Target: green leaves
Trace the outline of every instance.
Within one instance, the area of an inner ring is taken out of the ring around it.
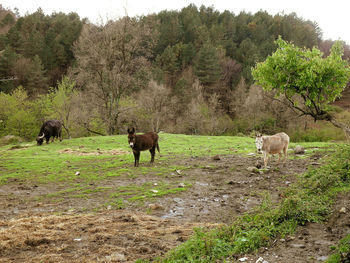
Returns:
[[[346,61],[342,60],[343,50],[341,42],[336,42],[331,49],[331,54],[327,57],[323,57],[323,53],[315,47],[311,50],[298,47],[285,41],[280,37],[274,42],[278,45],[278,49],[262,63],[258,63],[252,70],[252,74],[257,84],[262,86],[264,89],[269,91],[274,90],[279,95],[283,94],[289,98],[292,106],[296,107],[296,103],[300,97],[303,102],[303,108],[297,108],[304,113],[315,117],[326,109],[326,105],[334,101],[340,96],[348,81],[350,76],[350,69]],[[298,98],[293,95],[299,95]]]

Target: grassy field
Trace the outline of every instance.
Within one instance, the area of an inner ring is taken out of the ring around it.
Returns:
[[[176,170],[184,170],[190,167],[177,166],[172,164],[175,159],[205,156],[240,154],[246,154],[255,151],[254,139],[247,137],[219,136],[193,136],[161,133],[160,138],[160,146],[161,156],[156,152],[156,166],[147,165],[150,159],[149,151],[141,153],[141,164],[139,168],[134,169],[132,152],[127,143],[126,135],[112,136],[79,138],[37,146],[34,142],[0,147],[0,184],[5,184],[9,181],[14,180],[29,181],[40,184],[52,182],[59,184],[74,183],[79,177],[79,182],[83,184],[119,176],[137,177],[143,174],[152,174],[160,176],[168,176]],[[299,143],[307,149],[306,156],[314,151],[318,151],[330,147],[333,143]],[[297,143],[291,143],[290,148],[294,147]],[[81,187],[78,191],[85,189]]]
[[[89,211],[106,211],[106,209],[139,207],[138,211],[148,213],[149,207],[143,205],[145,201],[149,203],[168,196],[189,192],[199,180],[203,182],[215,182],[214,178],[206,178],[210,176],[226,177],[226,181],[219,183],[217,191],[235,190],[240,195],[251,191],[248,184],[232,188],[227,182],[247,182],[251,175],[247,174],[246,167],[248,163],[253,164],[261,156],[252,156],[255,151],[254,138],[227,136],[195,136],[161,133],[159,142],[161,154],[156,154],[154,166],[149,164],[150,156],[149,152],[141,152],[140,167],[135,168],[132,152],[127,143],[127,135],[79,138],[37,146],[34,142],[9,145],[0,147],[0,193],[6,193],[9,197],[6,204],[12,207],[17,201],[19,205],[25,203],[27,211],[39,205],[48,204],[56,209],[56,214],[61,209],[66,212],[75,207],[82,207],[82,212],[87,206]],[[289,163],[287,167],[292,174],[282,174],[277,167],[254,184],[260,183],[261,188],[272,187],[271,191],[277,191],[288,197],[277,207],[270,199],[269,194],[265,193],[266,197],[258,208],[257,213],[244,215],[232,225],[210,232],[196,231],[194,236],[166,258],[157,260],[161,262],[193,262],[212,262],[235,254],[246,253],[268,243],[271,238],[293,232],[297,225],[325,219],[329,213],[330,201],[338,191],[338,180],[348,181],[348,175],[344,173],[344,161],[340,155],[323,169],[311,171],[298,179],[296,186],[291,187],[286,191],[274,188],[272,183],[282,187],[286,178],[292,178],[295,169],[307,169],[306,165],[315,163],[311,157],[322,153],[322,160],[326,160],[338,147],[336,143],[297,143],[291,142],[290,147]],[[292,154],[292,149],[297,145],[303,145],[307,152],[303,155]],[[222,160],[220,165],[212,160],[217,154]],[[251,199],[255,192],[254,188],[250,194],[246,195],[245,200]],[[209,185],[208,192],[203,195],[213,193]],[[95,203],[96,198],[103,200]],[[303,164],[303,159],[310,159]],[[171,197],[168,202],[175,202]],[[341,165],[339,172],[335,169]]]

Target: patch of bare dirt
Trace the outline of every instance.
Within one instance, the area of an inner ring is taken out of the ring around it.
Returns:
[[[238,216],[258,205],[264,197],[263,192],[270,193],[273,202],[277,202],[280,198],[281,189],[290,185],[297,179],[295,175],[305,172],[310,166],[317,167],[322,161],[323,154],[318,154],[306,159],[289,159],[285,164],[277,164],[276,160],[271,161],[271,170],[264,172],[258,172],[247,169],[261,164],[261,156],[240,156],[236,155],[208,157],[197,157],[181,160],[174,160],[169,163],[191,168],[182,171],[176,170],[164,177],[144,175],[135,178],[123,177],[110,178],[102,182],[93,183],[97,187],[107,187],[114,188],[121,185],[163,181],[181,186],[188,182],[192,185],[187,191],[147,201],[141,206],[136,203],[128,203],[124,210],[116,210],[103,206],[106,200],[104,196],[110,193],[97,193],[84,200],[68,197],[59,202],[37,201],[36,197],[60,190],[58,185],[28,185],[19,181],[14,181],[0,187],[0,262],[132,262],[139,258],[149,258],[166,253],[170,249],[185,241],[192,233],[194,227],[210,227],[219,224],[229,224]],[[255,262],[260,256],[269,262],[317,262],[329,254],[329,245],[337,242],[350,227],[349,216],[337,213],[341,206],[350,209],[348,196],[339,200],[344,202],[336,206],[334,215],[328,224],[311,224],[303,228],[295,236],[276,240],[271,248],[263,249],[256,254],[247,256],[251,262]],[[93,212],[97,208],[101,210],[97,213]],[[156,160],[155,167],[161,164]],[[149,165],[144,162],[139,165]],[[293,257],[292,253],[299,254]]]
[[[84,150],[84,147],[81,147],[79,150],[77,149],[66,148],[66,149],[59,151],[59,153],[70,154],[78,155],[79,156],[86,156],[103,155],[121,155],[130,153],[120,149],[114,149],[107,151],[105,150],[89,151]]]

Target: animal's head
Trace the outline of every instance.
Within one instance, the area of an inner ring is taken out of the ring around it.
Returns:
[[[256,135],[256,137],[255,142],[258,153],[262,153],[263,139],[262,133],[261,135],[260,133]]]
[[[127,133],[128,131],[128,142],[130,147],[133,148],[135,144],[136,138],[135,132],[135,128],[128,128]]]
[[[40,137],[39,134],[36,138],[37,144],[38,146],[42,145],[42,144],[44,140],[45,134],[43,133]]]

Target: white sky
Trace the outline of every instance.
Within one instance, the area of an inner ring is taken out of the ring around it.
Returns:
[[[350,36],[349,9],[347,3],[350,0],[334,0],[330,1],[310,0],[212,0],[194,0],[190,1],[180,0],[173,0],[169,1],[163,0],[153,0],[149,1],[145,0],[100,0],[96,1],[86,0],[84,1],[78,0],[0,0],[0,4],[5,8],[10,8],[12,11],[16,6],[22,16],[27,12],[34,13],[40,6],[45,14],[49,15],[54,12],[63,12],[65,13],[74,12],[78,13],[81,18],[87,17],[93,23],[104,21],[108,18],[115,19],[125,15],[125,9],[129,16],[146,15],[150,13],[157,13],[163,10],[178,10],[192,3],[199,8],[203,3],[206,7],[212,6],[217,10],[221,12],[227,10],[237,15],[240,11],[244,11],[254,13],[260,10],[267,11],[271,16],[283,11],[286,14],[293,12],[305,20],[310,20],[317,23],[323,32],[323,39],[343,40],[350,44]]]

